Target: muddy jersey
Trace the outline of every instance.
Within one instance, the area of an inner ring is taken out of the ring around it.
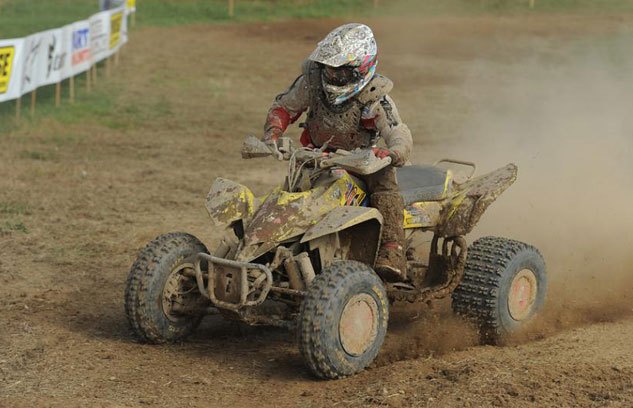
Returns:
[[[279,134],[286,130],[289,123],[293,123],[307,110],[307,118],[303,124],[304,130],[301,140],[303,144],[310,144],[319,147],[326,143],[331,147],[348,150],[373,146],[378,136],[384,139],[386,146],[397,154],[398,159],[395,165],[402,165],[408,160],[412,149],[412,138],[409,129],[401,120],[393,100],[387,95],[393,86],[392,81],[378,74],[368,83],[358,95],[339,105],[333,105],[327,102],[323,91],[320,66],[308,60],[303,67],[303,72],[285,92],[277,96],[269,112],[265,128],[267,134],[275,133]]]

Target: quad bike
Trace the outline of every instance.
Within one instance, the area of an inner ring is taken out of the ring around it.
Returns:
[[[537,313],[543,305],[546,289],[545,263],[537,249],[525,243],[503,238],[484,237],[467,246],[464,236],[471,231],[489,205],[516,180],[517,167],[511,164],[483,176],[473,177],[476,165],[463,161],[443,160],[432,166],[405,166],[397,169],[397,177],[406,206],[404,224],[408,239],[408,273],[405,282],[391,283],[382,281],[373,269],[381,237],[382,216],[376,209],[368,207],[368,195],[362,181],[354,175],[372,174],[390,164],[390,158],[377,159],[370,149],[329,152],[325,149],[293,148],[288,139],[283,139],[281,149],[289,163],[289,171],[284,184],[263,197],[255,197],[247,187],[223,178],[215,179],[207,198],[206,207],[214,224],[226,228],[226,235],[212,253],[194,236],[184,233],[172,233],[159,236],[144,248],[130,270],[125,295],[126,312],[133,331],[144,341],[157,343],[181,341],[196,328],[205,314],[217,314],[252,325],[273,325],[296,330],[299,347],[309,369],[318,377],[332,379],[352,375],[366,368],[378,354],[386,334],[390,304],[395,301],[422,302],[451,296],[454,311],[475,321],[484,340],[494,343],[514,332]],[[269,156],[273,153],[255,137],[246,138],[242,153],[245,158]],[[472,169],[461,181],[457,180],[459,166]],[[424,245],[431,250],[427,257],[419,257]]]

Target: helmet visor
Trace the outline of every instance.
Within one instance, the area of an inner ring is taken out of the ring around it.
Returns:
[[[336,67],[332,67],[325,65],[323,67],[323,75],[324,81],[328,84],[338,86],[344,86],[349,84],[357,80],[359,76],[357,71],[354,67],[346,66]]]

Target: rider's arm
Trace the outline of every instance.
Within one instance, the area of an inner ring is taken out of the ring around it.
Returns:
[[[412,135],[407,125],[402,122],[395,104],[392,98],[385,96],[379,102],[376,106],[376,128],[383,139],[388,149],[394,153],[396,157],[393,164],[396,166],[402,166],[408,161],[413,147]]]
[[[306,79],[301,74],[286,91],[277,96],[268,112],[268,114],[264,129],[265,133],[264,138],[265,141],[273,140],[276,141],[285,131],[290,124],[295,122],[308,107],[309,101],[309,90]]]

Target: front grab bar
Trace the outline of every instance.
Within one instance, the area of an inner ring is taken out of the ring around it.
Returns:
[[[195,260],[194,265],[196,280],[200,293],[208,297],[213,304],[217,307],[236,311],[244,307],[250,307],[257,306],[263,303],[271,289],[273,282],[272,274],[269,268],[261,264],[233,261],[203,253],[198,253]],[[220,300],[215,294],[216,280],[216,275],[213,270],[213,264],[221,265],[240,270],[241,276],[241,286],[239,289],[240,299],[239,303],[233,303]],[[260,270],[265,275],[265,281],[260,277],[252,284],[253,290],[260,289],[261,285],[261,291],[257,299],[249,301],[248,296],[252,291],[249,284],[248,277],[248,271],[255,269]],[[201,268],[201,264],[204,259],[208,262],[207,274],[208,278],[208,285],[205,289],[204,280]]]

